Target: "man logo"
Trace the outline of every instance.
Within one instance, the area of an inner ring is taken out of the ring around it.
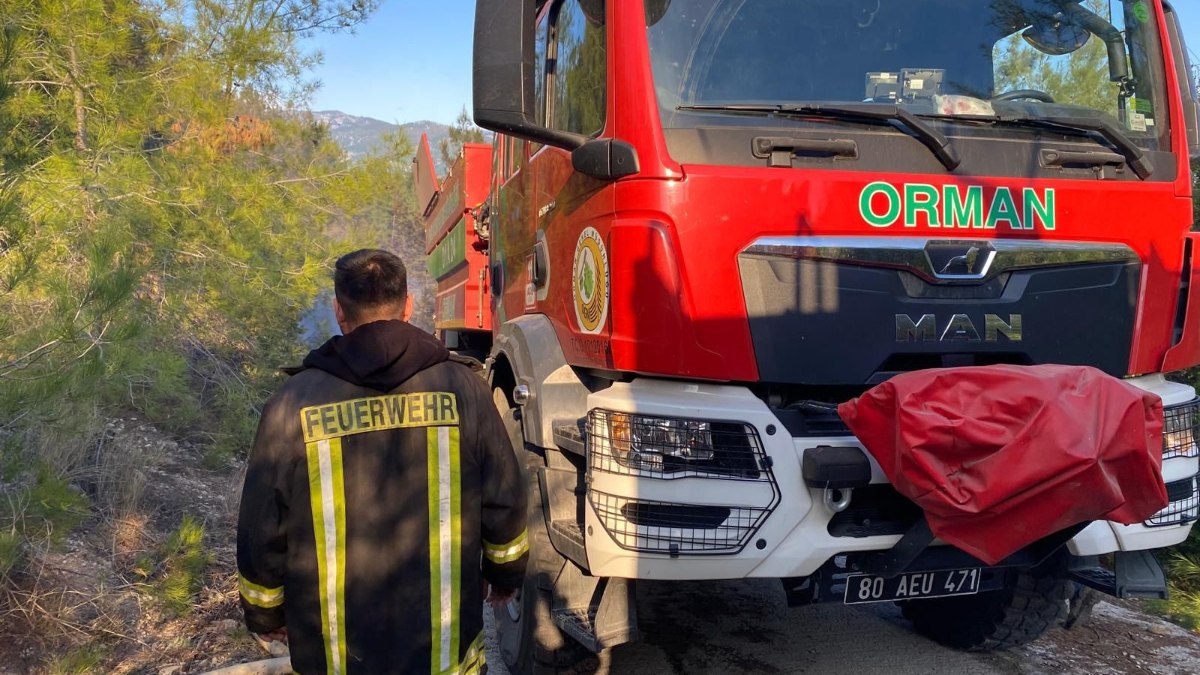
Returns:
[[[1010,314],[1006,320],[995,314],[984,314],[984,331],[982,338],[972,319],[967,314],[953,314],[939,332],[940,323],[934,314],[925,314],[915,321],[909,314],[895,314],[896,342],[973,342],[998,343],[1002,337],[1011,342],[1020,342],[1023,338],[1023,323],[1021,314]]]

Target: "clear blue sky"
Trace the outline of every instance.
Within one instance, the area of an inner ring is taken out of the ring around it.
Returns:
[[[384,0],[382,7],[352,34],[324,35],[311,40],[311,46],[324,52],[324,62],[313,75],[323,83],[312,102],[313,110],[337,109],[347,113],[400,123],[426,119],[444,123],[452,122],[462,107],[470,104],[472,26],[474,15],[474,0]],[[1200,55],[1200,0],[1176,0],[1175,5],[1183,22],[1185,37],[1194,55]]]

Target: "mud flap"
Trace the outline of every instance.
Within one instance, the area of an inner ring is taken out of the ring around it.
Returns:
[[[1080,569],[1073,569],[1070,575],[1077,582],[1112,596],[1125,599],[1131,598],[1166,599],[1168,594],[1165,576],[1162,567],[1151,551],[1145,550],[1121,551],[1114,553],[1114,570],[1109,570],[1096,564]]]
[[[633,579],[586,576],[576,565],[566,562],[550,590],[552,594],[552,618],[560,630],[594,653],[638,639]]]

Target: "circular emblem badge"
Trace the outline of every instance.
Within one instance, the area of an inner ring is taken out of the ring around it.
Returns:
[[[599,333],[603,327],[607,317],[610,290],[609,285],[609,271],[606,248],[599,233],[595,228],[587,227],[582,231],[575,249],[573,265],[573,296],[575,313],[581,329],[586,333]]]

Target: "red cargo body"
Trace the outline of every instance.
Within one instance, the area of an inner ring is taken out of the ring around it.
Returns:
[[[423,134],[413,168],[418,206],[422,213],[426,242],[427,269],[437,283],[434,310],[434,329],[444,337],[446,330],[491,332],[492,324],[488,295],[486,240],[480,230],[475,211],[486,199],[491,179],[492,162],[491,145],[466,143],[444,178],[438,181],[428,138]]]

